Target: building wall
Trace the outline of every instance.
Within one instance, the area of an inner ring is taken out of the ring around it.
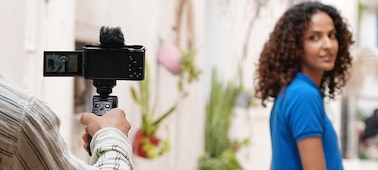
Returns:
[[[71,125],[72,105],[71,101],[73,93],[72,78],[43,78],[43,50],[69,50],[73,48],[74,40],[74,0],[61,1],[23,0],[25,1],[4,1],[0,8],[2,12],[0,19],[3,24],[0,30],[3,34],[1,40],[2,51],[0,57],[3,62],[0,62],[0,72],[19,85],[29,90],[38,97],[46,100],[61,119],[62,126],[61,131],[63,138],[68,142],[71,136]]]

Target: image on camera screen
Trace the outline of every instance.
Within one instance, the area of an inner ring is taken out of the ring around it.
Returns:
[[[81,57],[79,53],[61,53],[57,52],[57,53],[52,52],[50,53],[45,53],[44,64],[45,64],[44,69],[44,71],[45,75],[62,76],[76,75],[80,75],[81,71],[80,62]]]

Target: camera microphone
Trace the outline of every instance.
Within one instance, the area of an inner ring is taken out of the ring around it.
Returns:
[[[121,47],[125,45],[124,42],[124,37],[120,27],[116,27],[112,28],[104,26],[103,25],[100,29],[100,46],[103,47]]]

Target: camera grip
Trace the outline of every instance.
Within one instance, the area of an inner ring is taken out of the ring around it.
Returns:
[[[97,96],[93,96],[93,104],[92,113],[98,115],[96,116],[101,116],[113,108],[116,108],[118,104],[118,101],[117,96],[109,96],[104,98],[104,97]],[[92,138],[93,137],[89,135],[88,137],[88,141],[87,150],[90,156],[92,156],[92,151],[91,153],[90,145]]]

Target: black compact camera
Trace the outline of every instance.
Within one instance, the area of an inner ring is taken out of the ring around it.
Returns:
[[[53,76],[82,76],[86,79],[101,80],[134,80],[136,81],[144,79],[144,69],[145,51],[145,47],[140,45],[125,46],[114,48],[105,48],[98,45],[87,45],[83,47],[83,51],[44,51],[44,77]]]
[[[112,88],[116,86],[116,80],[128,80],[139,81],[144,80],[145,60],[145,47],[141,45],[125,45],[122,31],[119,27],[113,28],[103,26],[100,30],[100,44],[85,45],[81,51],[44,51],[43,76],[47,77],[68,76],[81,76],[87,79],[93,80],[93,84],[96,88],[96,92],[100,95],[94,95],[92,105],[92,113],[101,116],[111,109],[118,107],[118,100],[117,96],[111,96]],[[88,144],[89,156],[91,152]],[[87,140],[91,141],[91,137]]]
[[[96,44],[92,45],[85,45],[82,51],[44,51],[44,77],[75,76],[83,76],[84,78],[93,80],[93,85],[97,88],[96,90],[99,95],[93,96],[93,100],[92,113],[101,116],[111,109],[117,107],[118,103],[117,96],[111,96],[108,94],[112,93],[112,89],[116,84],[116,80],[128,80],[139,81],[144,80],[145,58],[145,47],[141,45],[132,45],[130,46],[124,45],[116,47],[105,47]]]
[[[139,81],[144,80],[145,58],[145,50],[144,46],[136,45],[129,46],[125,45],[118,47],[105,47],[98,45],[85,45],[82,51],[44,51],[44,62],[43,75],[46,77],[69,76],[82,76],[86,79],[92,79],[97,92],[100,95],[94,95],[92,102],[92,113],[101,116],[111,109],[118,107],[118,97],[109,95],[112,91],[112,87],[116,86],[116,80],[128,80]],[[88,152],[90,156],[92,154],[88,143]],[[88,138],[89,142],[91,141],[91,137]]]

